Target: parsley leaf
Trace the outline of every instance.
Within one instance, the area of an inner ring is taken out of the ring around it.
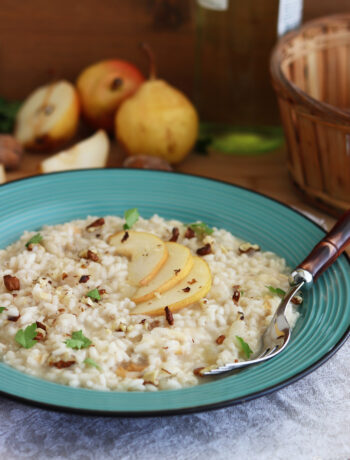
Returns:
[[[279,288],[275,288],[272,286],[266,286],[272,294],[275,294],[282,298],[285,296],[286,292],[283,290]]]
[[[202,237],[205,235],[210,235],[213,233],[213,229],[203,222],[200,222],[196,223],[188,224],[188,227],[192,229],[196,234],[197,236]]]
[[[126,210],[124,213],[124,217],[126,222],[123,227],[125,229],[123,230],[131,229],[132,227],[137,221],[139,217],[139,213],[137,208],[131,208],[133,209]]]
[[[84,348],[88,348],[92,343],[92,341],[88,339],[88,338],[84,336],[82,330],[78,331],[76,331],[72,333],[72,338],[67,340],[64,342],[68,348],[79,349]]]
[[[253,352],[250,348],[248,344],[240,337],[236,335],[236,339],[238,340],[242,350],[248,359]]]
[[[92,299],[96,301],[99,301],[101,298],[101,296],[98,289],[96,288],[87,293],[86,296],[91,298]]]
[[[34,244],[39,244],[42,240],[43,238],[41,234],[39,233],[38,233],[28,240],[28,242],[24,245],[28,248],[29,245]]]
[[[101,369],[99,365],[91,358],[86,358],[83,362],[88,365],[94,367],[99,370]]]
[[[7,309],[4,307],[0,307],[0,313],[1,313],[5,310]]]
[[[37,334],[36,330],[37,326],[36,322],[28,326],[23,330],[23,329],[18,330],[15,336],[15,341],[25,348],[28,349],[32,347],[38,342],[33,339],[35,338]]]

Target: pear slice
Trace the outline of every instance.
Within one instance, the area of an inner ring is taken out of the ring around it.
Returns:
[[[145,286],[155,277],[168,258],[168,250],[164,242],[156,236],[150,233],[127,230],[112,235],[109,239],[109,243],[116,248],[116,253],[130,258],[129,267],[129,282],[135,286]]]
[[[134,315],[138,314],[157,315],[164,314],[164,309],[167,305],[171,312],[177,311],[187,306],[196,302],[206,295],[210,289],[212,280],[209,267],[203,259],[195,256],[193,259],[194,264],[188,275],[178,284],[172,288],[166,291],[159,297],[155,297],[145,302],[139,303],[130,313]]]
[[[147,286],[140,287],[135,293],[132,299],[135,303],[145,302],[155,296],[157,292],[160,294],[168,290],[185,278],[193,266],[193,258],[189,249],[184,245],[173,242],[166,242],[165,244],[168,250],[168,258],[155,277],[149,282]]]
[[[40,168],[41,172],[46,173],[65,170],[89,168],[95,168],[104,167],[106,164],[110,146],[110,141],[105,131],[100,130],[90,137],[76,144],[71,148],[53,155],[41,162]]]

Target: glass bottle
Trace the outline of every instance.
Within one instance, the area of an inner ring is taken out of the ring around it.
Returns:
[[[279,146],[283,141],[276,100],[270,81],[269,70],[269,56],[278,36],[300,24],[302,11],[302,0],[197,0],[196,34],[195,87],[195,101],[202,121],[201,126],[200,139],[211,144],[212,149],[226,153],[238,153],[245,154],[269,151]]]

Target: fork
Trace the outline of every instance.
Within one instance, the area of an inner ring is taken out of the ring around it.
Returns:
[[[286,309],[289,303],[301,288],[310,289],[314,282],[340,255],[345,249],[350,242],[350,209],[344,213],[327,235],[318,243],[307,257],[299,265],[291,274],[289,278],[290,289],[281,301],[270,323],[262,337],[260,349],[251,360],[240,362],[228,363],[221,366],[213,365],[202,369],[198,372],[202,376],[209,376],[221,374],[263,362],[276,356],[284,350],[289,342],[291,334],[291,330],[285,315]]]

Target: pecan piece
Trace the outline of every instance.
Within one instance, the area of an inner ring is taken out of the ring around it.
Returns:
[[[44,330],[44,331],[48,331],[47,330],[46,326],[42,323],[38,321],[36,321],[36,323],[37,327]]]
[[[190,292],[190,289],[192,289],[188,286],[189,287],[186,287],[181,290],[184,290],[182,291],[186,293]]]
[[[237,305],[240,298],[241,293],[240,292],[239,290],[240,286],[238,285],[237,285],[233,286],[233,288],[234,290],[232,298],[233,302]]]
[[[50,366],[53,366],[59,369],[61,369],[66,368],[71,366],[76,363],[75,362],[74,360],[68,361],[66,361],[60,360],[56,362],[52,362],[51,361]]]
[[[212,251],[211,245],[208,243],[204,246],[196,250],[197,255],[203,256],[211,253]]]
[[[180,269],[174,269],[174,270],[175,275],[179,275],[177,274],[182,270]]]
[[[156,320],[152,321],[152,322],[148,324],[148,330],[150,330],[150,331],[155,328],[160,326],[160,322],[159,320]]]
[[[188,227],[184,235],[185,238],[190,239],[194,237],[195,235],[195,233],[193,229],[189,227]]]
[[[246,253],[250,255],[256,252],[260,251],[260,246],[256,244],[252,244],[247,242],[246,243],[242,243],[239,247],[239,252],[240,254],[244,254]]]
[[[90,277],[89,275],[82,275],[79,280],[79,283],[87,283],[85,282],[89,281]]]
[[[205,370],[205,367],[199,367],[193,370],[194,375],[202,377],[203,376],[201,372],[204,368]]]
[[[17,316],[9,316],[7,317],[8,321],[17,322],[21,315],[20,314]]]
[[[169,241],[172,242],[176,242],[178,240],[179,234],[179,229],[176,227],[175,226],[172,230],[172,236]]]
[[[99,259],[98,255],[94,252],[90,250],[88,250],[87,253],[86,258],[95,262],[98,262],[99,260]]]
[[[221,335],[216,339],[216,343],[219,345],[223,343],[226,337],[225,335]]]
[[[121,239],[121,243],[124,243],[129,237],[129,233],[126,231],[123,236],[122,241]]]
[[[97,228],[102,226],[106,223],[105,222],[104,218],[99,218],[86,227],[86,230],[90,232],[92,232]]]
[[[14,276],[8,275],[4,275],[3,278],[5,286],[8,291],[19,290],[20,290],[20,282],[18,278]]]
[[[167,305],[164,309],[165,313],[165,316],[167,321],[169,325],[173,325],[174,324],[174,320],[173,315],[171,311]]]

